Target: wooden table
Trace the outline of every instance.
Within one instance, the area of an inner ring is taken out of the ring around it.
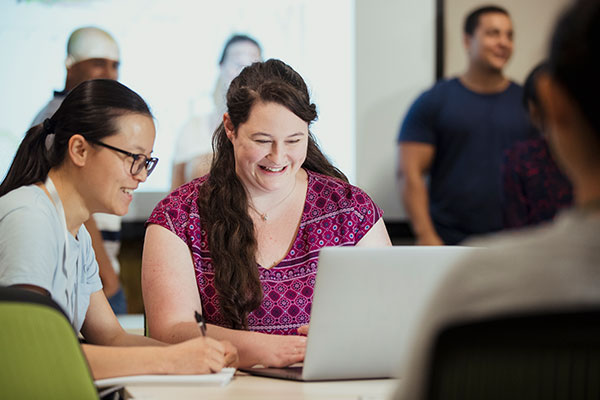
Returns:
[[[224,399],[231,400],[239,399],[260,400],[295,400],[299,399],[314,400],[344,399],[363,400],[382,400],[387,399],[394,393],[399,381],[393,379],[367,380],[331,381],[325,382],[299,382],[269,378],[251,376],[245,373],[238,371],[230,383],[225,386],[181,386],[165,385],[129,386],[125,388],[126,398],[135,399],[142,399],[169,400],[173,399],[214,400]],[[138,334],[143,334],[143,315],[126,315],[119,317],[121,323],[128,332]]]
[[[126,398],[139,399],[177,399],[210,400],[229,399],[269,400],[326,399],[383,400],[389,398],[396,388],[398,381],[393,379],[373,380],[361,380],[318,382],[299,382],[268,378],[251,376],[238,371],[230,383],[224,387],[212,386],[144,386],[126,387]]]

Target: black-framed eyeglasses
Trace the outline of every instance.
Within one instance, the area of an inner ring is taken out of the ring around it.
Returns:
[[[131,165],[130,172],[132,175],[136,175],[140,173],[145,168],[148,177],[152,172],[158,163],[159,159],[155,157],[148,158],[145,154],[135,154],[127,151],[104,143],[100,141],[87,139],[90,142],[121,153],[133,158],[133,161]]]

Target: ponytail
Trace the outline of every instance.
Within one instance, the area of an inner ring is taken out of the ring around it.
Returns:
[[[45,180],[51,167],[54,166],[52,160],[57,158],[51,156],[51,151],[57,148],[51,145],[50,150],[46,150],[46,140],[48,137],[48,130],[51,129],[51,120],[46,119],[45,123],[37,125],[29,129],[19,147],[6,176],[0,186],[0,197],[17,188]]]

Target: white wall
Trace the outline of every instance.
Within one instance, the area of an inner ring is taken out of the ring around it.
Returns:
[[[212,94],[218,71],[217,63],[223,44],[232,33],[246,33],[261,41],[264,58],[279,58],[288,63],[303,76],[310,88],[313,100],[318,106],[319,118],[311,127],[328,156],[355,182],[355,178],[354,75],[354,0],[225,0],[217,2],[178,0],[128,0],[78,1],[64,0],[19,2],[14,0],[0,2],[0,41],[4,63],[0,67],[0,86],[4,93],[0,100],[0,180],[4,177],[20,141],[36,113],[51,98],[52,90],[64,88],[65,71],[64,64],[67,37],[75,28],[88,25],[100,26],[113,34],[121,48],[120,81],[138,92],[149,104],[156,118],[157,136],[153,154],[161,159],[152,177],[141,186],[135,196],[127,220],[145,220],[158,199],[162,198],[170,187],[171,168],[177,134],[182,125],[194,115],[211,111]]]
[[[385,211],[385,220],[394,222],[406,220],[395,178],[395,167],[397,159],[396,136],[407,109],[416,97],[434,82],[435,53],[435,28],[436,0],[415,1],[403,0],[356,0],[356,125],[357,129],[356,156],[357,185],[366,190]],[[532,67],[544,57],[550,33],[557,15],[570,0],[493,0],[492,2],[506,7],[512,16],[515,32],[515,52],[506,74],[521,83]],[[465,14],[477,6],[491,3],[478,0],[445,0],[445,76],[453,76],[463,71],[467,65],[462,43],[462,25]]]
[[[147,63],[136,68],[155,68],[158,64],[166,71],[182,57],[198,53],[203,62],[213,65],[220,46],[232,29],[229,25],[239,24],[237,31],[250,31],[258,22],[257,37],[264,43],[266,56],[284,56],[307,80],[319,107],[320,119],[314,126],[325,150],[359,187],[367,191],[384,210],[386,221],[406,220],[395,178],[397,132],[408,108],[417,95],[434,82],[436,0],[353,0],[320,1],[308,0],[302,4],[292,1],[262,0],[245,5],[234,13],[224,11],[234,0],[213,8],[211,13],[197,11],[199,24],[207,23],[208,15],[228,15],[228,25],[211,37],[193,32],[193,36],[200,36],[197,46],[187,47],[181,42],[173,41],[174,53],[168,57],[157,55],[146,49],[128,49],[127,54],[146,51],[151,57]],[[55,25],[60,22],[60,29],[48,37],[52,45],[36,50],[20,47],[12,54],[6,54],[17,41],[31,42],[45,32],[30,23],[32,8],[38,9],[36,16],[48,15],[52,8],[40,3],[20,4],[18,13],[0,13],[0,26],[12,28],[0,30],[0,40],[8,60],[2,67],[3,75],[13,79],[4,86],[4,107],[0,107],[0,164],[10,160],[20,138],[29,121],[50,95],[50,89],[61,89],[64,78],[62,59],[66,37],[76,23],[48,18]],[[515,57],[508,69],[508,75],[521,82],[533,64],[543,56],[547,38],[557,12],[569,0],[496,0],[508,8],[513,17],[516,35]],[[465,58],[461,43],[462,20],[466,12],[481,2],[474,0],[446,0],[447,73],[453,75],[463,70]],[[126,219],[143,220],[164,193],[138,193]],[[123,35],[136,29],[123,18],[107,17],[97,22],[93,14],[81,13],[83,23],[97,23]],[[298,46],[294,50],[281,45],[279,38],[272,38],[266,26],[268,18],[275,18]],[[344,82],[355,82],[355,92],[341,96],[327,97],[323,88],[344,89]],[[184,70],[158,80],[169,90],[181,76],[190,76],[190,66],[183,65]],[[186,7],[190,4],[182,0],[171,2],[153,0],[145,4],[155,7]],[[208,96],[213,79],[201,87],[192,72],[193,79],[188,83],[194,91]],[[19,126],[5,125],[15,110],[27,110]],[[151,178],[160,186],[167,187],[166,167]],[[248,10],[256,5],[265,21],[247,20]],[[152,93],[144,93],[159,115],[162,109],[173,106],[157,104]],[[131,81],[138,76],[127,73],[126,67],[132,60],[128,59],[123,62],[122,81]],[[177,17],[177,12],[167,10],[157,23]],[[29,79],[16,81],[15,77],[22,68],[27,68]],[[355,27],[354,48],[348,49],[352,42],[343,40]],[[170,160],[169,150],[163,150],[160,163],[168,164]],[[170,121],[159,117],[159,129],[167,130]],[[291,26],[306,26],[302,34],[291,32]],[[36,54],[36,63],[21,59],[29,54]],[[109,7],[108,3],[92,3],[88,7]],[[348,110],[340,115],[330,111],[336,107]],[[6,3],[1,9],[15,9],[14,3]],[[188,113],[189,106],[176,109],[181,113]],[[18,103],[16,94],[23,95],[24,103]],[[66,2],[56,2],[61,7],[72,7]],[[212,43],[210,49],[202,47],[205,41]],[[163,42],[159,33],[153,42]],[[161,141],[172,140],[162,135]],[[308,60],[321,60],[313,64]],[[214,76],[216,71],[205,75]]]
[[[352,154],[356,161],[354,171],[342,168],[354,183],[366,191],[384,211],[386,221],[400,221],[406,219],[395,178],[396,151],[396,136],[407,109],[418,94],[434,82],[435,50],[435,0],[412,1],[408,0],[356,0],[354,16],[355,26],[355,65],[343,65],[339,62],[324,64],[323,69],[335,67],[352,71],[355,75],[355,114],[347,116],[356,126],[356,141],[348,143],[355,135],[340,131],[335,141],[321,144],[326,152],[334,147],[356,146]],[[141,219],[160,198],[160,194],[140,193],[136,198],[126,219]],[[340,23],[337,19],[329,16],[333,30]],[[313,81],[310,88],[313,92],[321,90]],[[337,44],[331,43],[333,53]],[[348,121],[340,121],[340,128]],[[322,119],[327,113],[321,113]]]
[[[395,178],[396,153],[396,136],[407,109],[418,94],[435,81],[435,0],[356,0],[356,22],[356,143],[356,184],[369,193],[384,211],[386,221],[401,220],[405,218]]]

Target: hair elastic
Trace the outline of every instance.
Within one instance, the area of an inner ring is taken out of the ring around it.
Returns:
[[[46,118],[43,122],[43,127],[45,135],[49,135],[53,133],[54,128],[52,123],[50,119],[48,118]]]
[[[46,118],[43,123],[43,132],[45,136],[45,147],[48,152],[51,148],[53,144],[55,138],[54,129],[51,119],[47,118]]]

